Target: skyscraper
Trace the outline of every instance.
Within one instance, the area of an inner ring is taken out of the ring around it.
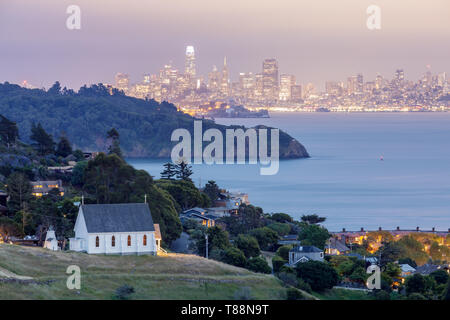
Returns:
[[[118,73],[115,76],[115,87],[120,90],[122,90],[126,93],[128,92],[129,86],[129,78],[128,74]]]
[[[278,100],[278,64],[276,59],[265,59],[263,62],[263,94],[265,99],[274,100]]]
[[[194,46],[187,46],[186,49],[185,71],[185,73],[189,78],[194,79],[196,75],[195,56]]]
[[[229,74],[226,57],[224,57],[224,63],[222,71],[222,77],[221,81],[220,90],[223,95],[228,96],[230,93],[229,78]]]
[[[280,85],[279,96],[279,100],[284,101],[290,101],[291,99],[291,89],[295,84],[296,80],[294,75],[284,74],[283,73],[280,77]]]

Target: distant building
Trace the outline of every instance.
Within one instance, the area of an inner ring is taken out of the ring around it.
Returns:
[[[278,100],[278,94],[279,86],[278,79],[279,75],[278,70],[278,63],[276,59],[265,59],[263,62],[263,95],[265,99],[270,100]]]
[[[53,181],[35,181],[31,182],[32,188],[32,194],[36,197],[41,197],[47,195],[48,195],[49,191],[53,189],[58,189],[62,197],[64,194],[64,189],[62,186],[62,181],[60,180],[57,180]]]
[[[95,204],[81,205],[78,214],[74,229],[75,233],[75,237],[70,239],[70,250],[87,252],[89,254],[149,254],[156,255],[159,249],[159,241],[161,236],[157,234],[157,228],[159,231],[159,226],[155,228],[148,204],[144,203],[130,203],[128,204]]]
[[[300,263],[306,262],[311,260],[318,261],[323,261],[324,259],[324,252],[318,248],[314,246],[296,246],[289,251],[289,264],[290,266],[294,266]]]

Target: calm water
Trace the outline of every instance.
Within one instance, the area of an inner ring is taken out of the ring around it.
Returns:
[[[351,114],[319,113],[272,113],[270,119],[217,119],[216,122],[223,124],[242,124],[248,126],[262,124],[277,127],[287,132],[304,144],[312,158],[308,159],[281,161],[278,174],[273,176],[260,176],[258,165],[194,165],[194,182],[203,184],[210,179],[216,180],[219,186],[236,191],[248,192],[251,203],[262,207],[265,212],[286,212],[298,218],[303,214],[316,213],[327,217],[326,226],[331,230],[369,228],[394,228],[398,225],[402,228],[432,228],[447,230],[450,226],[450,113],[355,113]],[[158,179],[164,161],[159,160],[133,159],[128,162],[139,169],[145,169]],[[382,155],[385,161],[379,161]]]

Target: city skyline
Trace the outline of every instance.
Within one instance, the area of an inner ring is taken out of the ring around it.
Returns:
[[[293,1],[282,0],[276,4],[268,1],[247,1],[241,4],[236,1],[219,6],[198,0],[187,3],[183,1],[167,4],[162,1],[131,1],[126,4],[115,1],[97,1],[95,5],[83,0],[77,2],[81,9],[81,30],[69,30],[65,27],[66,9],[72,2],[43,0],[38,4],[18,0],[3,2],[1,6],[0,36],[5,49],[0,66],[0,81],[19,83],[26,80],[38,87],[48,87],[56,80],[69,87],[77,89],[82,85],[110,81],[112,72],[123,70],[133,76],[131,82],[137,82],[142,75],[141,70],[155,74],[158,66],[167,64],[170,56],[176,66],[184,66],[184,57],[179,49],[193,44],[198,59],[197,70],[200,74],[206,74],[226,56],[229,62],[229,72],[234,82],[238,73],[259,69],[260,61],[269,57],[277,57],[280,69],[295,75],[299,83],[311,82],[320,88],[325,80],[340,80],[350,74],[362,73],[368,78],[374,78],[379,73],[387,76],[395,69],[402,68],[408,71],[407,78],[416,79],[423,74],[426,65],[431,65],[433,72],[449,72],[450,44],[444,40],[450,36],[450,23],[447,18],[450,11],[450,5],[447,1],[437,0],[431,1],[424,7],[420,1],[409,1],[407,5],[382,0],[376,1],[382,11],[382,28],[376,32],[366,28],[366,9],[373,2],[354,0],[330,1]]]

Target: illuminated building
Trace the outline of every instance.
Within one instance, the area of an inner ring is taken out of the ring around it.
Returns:
[[[185,74],[189,76],[191,79],[195,78],[196,74],[195,55],[194,47],[192,46],[187,46],[186,49],[185,68]]]
[[[291,90],[292,86],[294,86],[296,81],[295,76],[286,74],[282,74],[280,77],[280,85],[279,96],[279,100],[284,101],[290,101],[291,99]]]
[[[278,96],[278,63],[276,59],[265,59],[263,62],[263,95],[265,99],[270,100],[277,100]]]
[[[124,91],[126,93],[128,92],[129,86],[129,76],[126,74],[121,73],[117,73],[115,76],[115,87],[120,90]]]

